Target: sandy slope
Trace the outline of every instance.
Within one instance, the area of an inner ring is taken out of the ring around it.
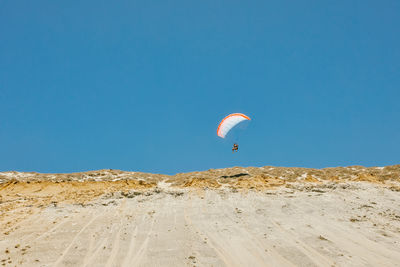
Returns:
[[[383,179],[366,171],[354,176],[339,173],[335,179],[327,179],[302,173],[290,178],[280,175],[274,176],[249,169],[212,170],[204,173],[181,174],[176,176],[153,176],[146,180],[145,174],[125,180],[119,180],[100,171],[90,178],[82,181],[71,179],[65,174],[62,179],[56,178],[31,176],[32,183],[22,174],[8,177],[0,186],[0,227],[0,264],[7,266],[217,266],[400,266],[400,196],[396,171],[390,170],[394,174]],[[213,179],[211,173],[220,173]]]

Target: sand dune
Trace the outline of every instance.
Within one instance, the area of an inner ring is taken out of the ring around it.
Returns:
[[[360,166],[320,169],[266,167],[256,168],[231,168],[179,174],[173,176],[113,170],[106,170],[69,174],[50,174],[7,172],[0,173],[0,263],[5,266],[274,266],[399,266],[400,256],[400,165],[383,167],[365,168]]]

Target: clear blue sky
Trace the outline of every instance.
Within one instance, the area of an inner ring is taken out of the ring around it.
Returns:
[[[400,163],[400,1],[210,1],[101,1],[27,1],[0,0],[0,171],[71,172],[106,168],[171,174],[181,172],[233,166],[262,166],[266,165],[316,167],[355,165],[375,166]],[[216,130],[219,120],[233,111],[245,113],[253,119],[240,140],[240,152],[233,155],[230,149],[232,144],[217,137]]]

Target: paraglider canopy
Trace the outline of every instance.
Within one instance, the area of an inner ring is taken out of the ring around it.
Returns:
[[[245,120],[251,120],[249,117],[241,113],[234,113],[225,117],[220,123],[217,130],[217,135],[222,138],[226,138],[225,137],[231,129],[241,122]]]

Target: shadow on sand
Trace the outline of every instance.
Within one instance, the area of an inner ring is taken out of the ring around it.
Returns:
[[[236,178],[244,176],[248,176],[250,174],[244,173],[240,173],[238,174],[227,176],[220,176],[220,178]]]

